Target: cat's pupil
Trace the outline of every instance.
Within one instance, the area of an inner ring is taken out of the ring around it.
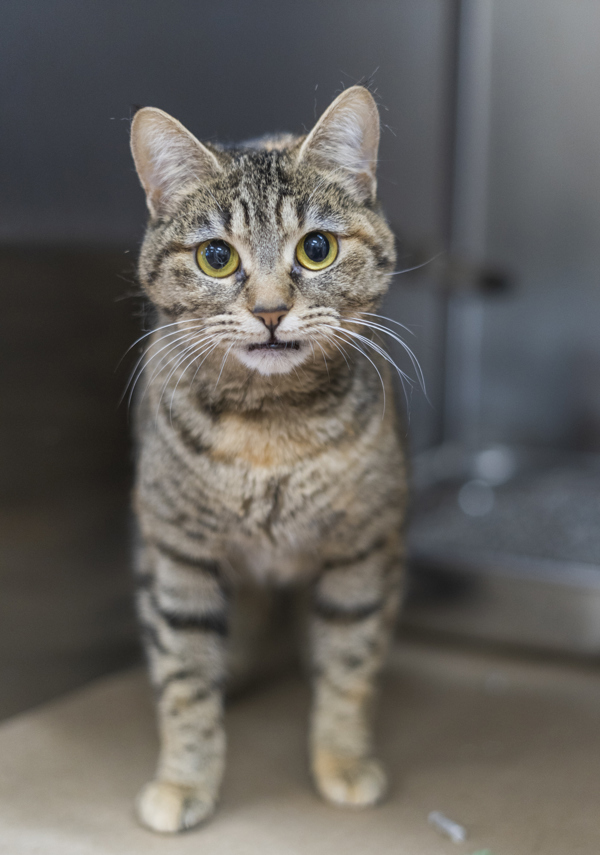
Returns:
[[[322,233],[314,232],[306,236],[304,243],[304,250],[308,258],[315,263],[319,263],[325,260],[329,254],[330,248],[329,240]]]
[[[231,251],[227,243],[221,240],[212,240],[206,247],[204,251],[204,257],[209,265],[216,270],[220,270],[226,266],[230,259],[231,255]]]

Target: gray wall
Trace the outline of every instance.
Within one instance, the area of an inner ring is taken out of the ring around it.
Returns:
[[[484,357],[483,436],[489,440],[506,440],[557,445],[581,444],[600,449],[600,3],[583,0],[574,3],[563,0],[503,0],[494,3],[493,35],[489,212],[487,226],[488,257],[516,272],[518,288],[513,298],[487,303],[484,333]]]
[[[3,176],[0,197],[0,242],[40,241],[126,243],[139,238],[145,208],[130,161],[127,136],[132,104],[159,106],[179,118],[201,139],[239,140],[277,129],[299,131],[309,126],[340,90],[373,73],[383,107],[382,193],[391,218],[408,233],[419,237],[435,233],[439,225],[440,172],[443,168],[444,75],[447,5],[441,0],[303,0],[294,4],[267,0],[221,0],[217,3],[195,0],[4,0],[0,13],[0,90],[2,130],[0,148]]]

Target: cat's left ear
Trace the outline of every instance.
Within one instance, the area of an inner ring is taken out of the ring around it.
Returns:
[[[194,137],[181,123],[163,111],[153,107],[145,107],[138,111],[133,118],[131,129],[131,148],[137,172],[146,193],[148,207],[153,217],[168,207],[170,199],[187,185],[212,177],[220,171],[220,166],[214,154]]]
[[[378,109],[370,92],[362,86],[353,86],[340,94],[321,117],[300,148],[299,159],[312,161],[322,167],[335,171],[335,178],[362,202],[375,200],[376,191],[376,170],[380,130]]]

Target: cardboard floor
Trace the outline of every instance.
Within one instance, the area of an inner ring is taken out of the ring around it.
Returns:
[[[385,805],[363,812],[344,811],[324,804],[313,794],[306,770],[305,733],[308,693],[301,679],[292,677],[239,699],[228,708],[229,761],[220,810],[208,826],[178,837],[161,837],[137,827],[131,805],[137,790],[153,771],[156,745],[152,705],[144,674],[138,670],[103,679],[75,693],[10,720],[0,725],[0,854],[5,855],[137,855],[203,853],[214,855],[372,855],[483,855],[598,855],[600,851],[600,676],[593,667],[519,660],[409,643],[395,650],[382,693],[378,745],[392,775],[392,790]],[[427,815],[437,809],[467,828],[466,842],[455,845],[427,824]]]

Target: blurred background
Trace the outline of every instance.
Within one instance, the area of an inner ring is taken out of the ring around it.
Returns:
[[[130,597],[127,508],[131,469],[127,407],[118,403],[133,362],[118,362],[143,327],[143,308],[135,282],[135,261],[145,221],[145,205],[128,150],[129,121],[136,105],[155,105],[174,115],[202,140],[234,141],[276,130],[305,131],[343,88],[367,80],[381,106],[380,196],[399,241],[399,269],[419,268],[396,277],[383,313],[411,327],[410,341],[425,372],[429,394],[409,393],[407,421],[414,463],[415,496],[411,534],[411,579],[404,631],[590,656],[600,651],[600,482],[596,454],[600,449],[600,241],[600,51],[600,5],[587,0],[461,0],[299,0],[292,4],[263,0],[169,0],[4,0],[0,12],[0,287],[2,296],[0,462],[0,715],[6,716],[136,659],[138,651]]]

